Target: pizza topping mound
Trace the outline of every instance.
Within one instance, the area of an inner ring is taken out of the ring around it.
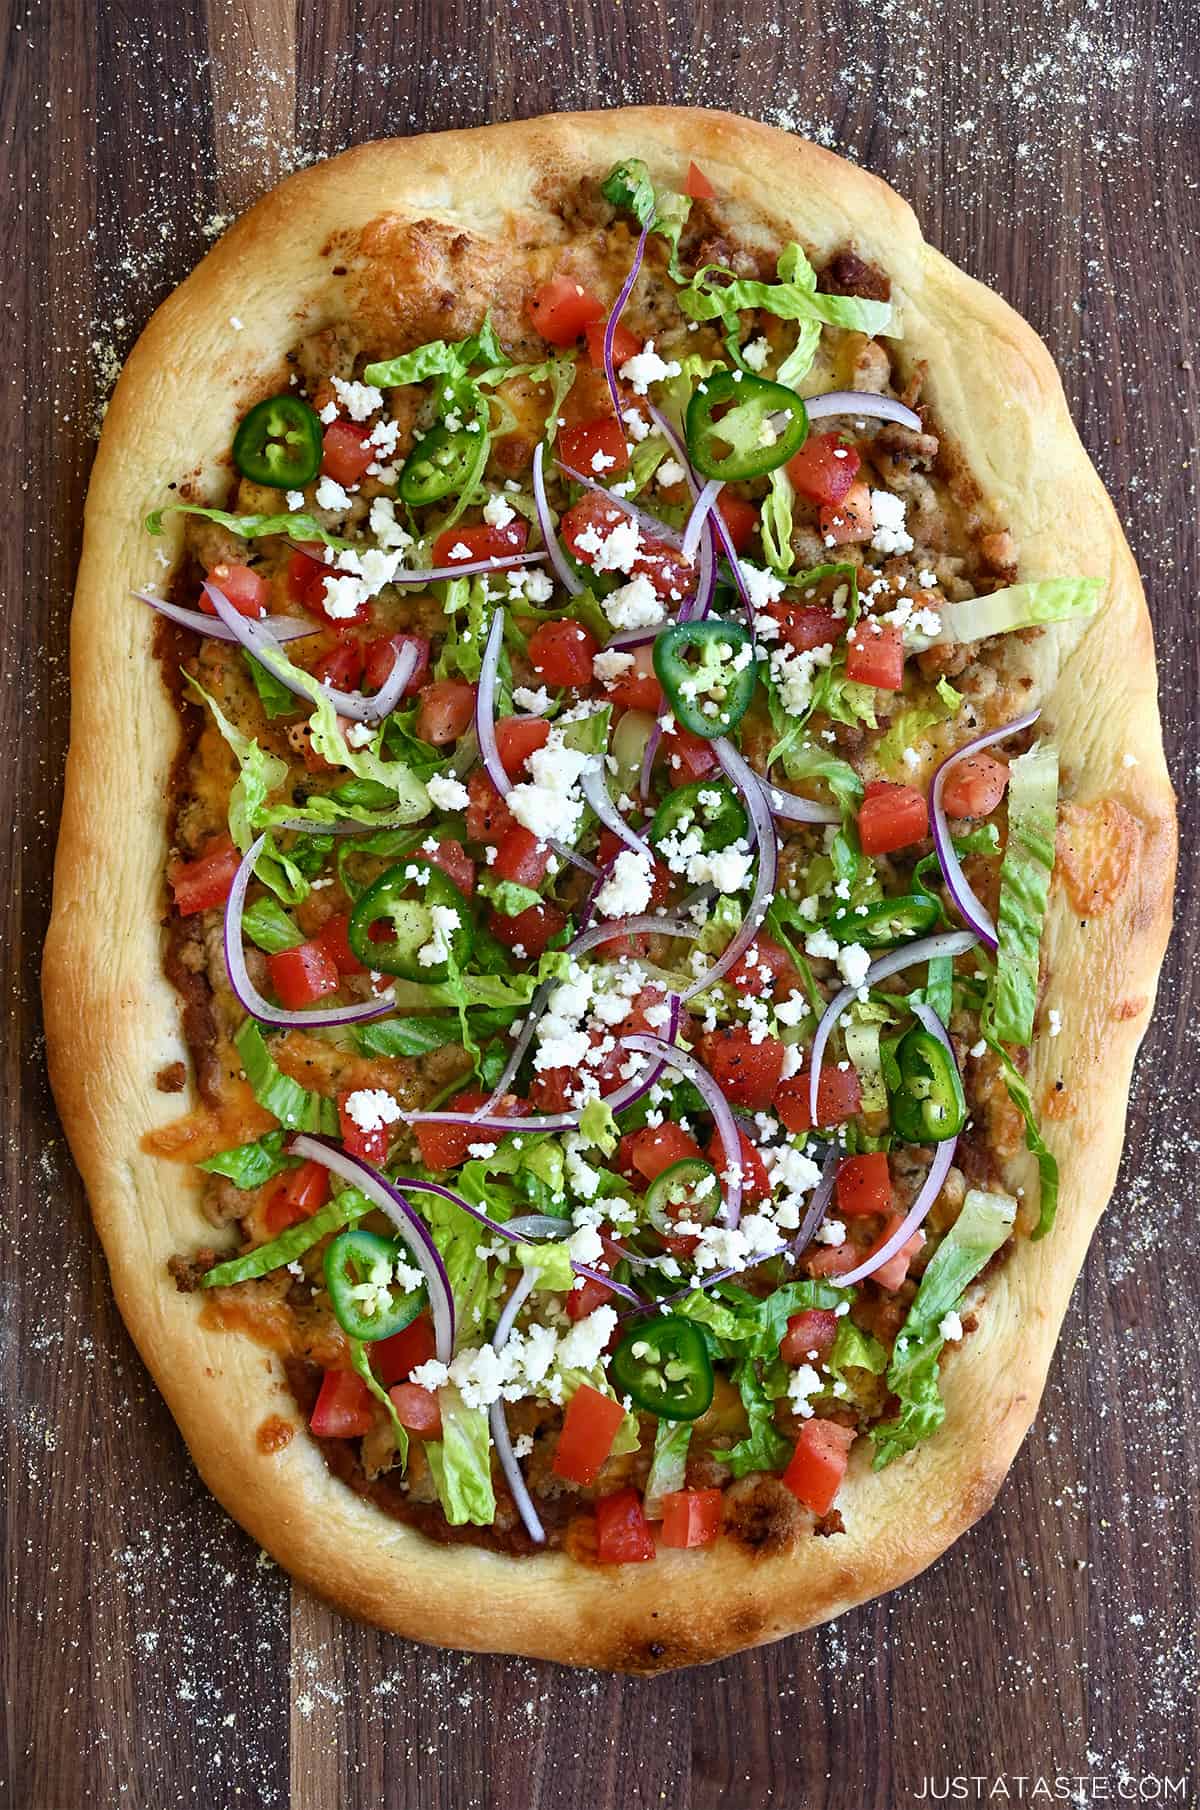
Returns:
[[[182,669],[187,747],[177,766],[167,970],[181,991],[203,1106],[156,1147],[200,1163],[210,1218],[238,1230],[233,1250],[182,1254],[171,1267],[212,1318],[274,1346],[332,1466],[351,1486],[431,1535],[620,1564],[732,1537],[759,1551],[842,1529],[839,1494],[849,1463],[889,1464],[941,1424],[940,1368],[970,1329],[980,1278],[1012,1239],[1051,1231],[1057,1178],[1021,1074],[1038,1023],[1042,925],[1054,857],[1060,775],[1052,736],[1010,651],[1048,624],[1090,614],[1098,586],[1073,577],[1018,583],[1016,551],[945,447],[902,352],[888,281],[847,247],[820,273],[799,245],[741,247],[694,165],[684,193],[660,192],[631,160],[591,196],[602,223],[549,270],[531,267],[517,326],[484,318],[466,340],[380,347],[326,328],[237,427],[232,507],[185,502],[186,552],[171,598],[142,593],[165,617],[163,649]]]

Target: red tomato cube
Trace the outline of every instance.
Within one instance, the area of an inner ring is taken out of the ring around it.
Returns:
[[[436,1357],[435,1340],[431,1315],[425,1312],[420,1314],[406,1327],[387,1338],[371,1343],[368,1348],[372,1369],[385,1388],[407,1379],[411,1371]]]
[[[267,955],[266,961],[272,987],[286,1010],[300,1010],[337,991],[341,981],[337,967],[319,940],[313,939],[294,948]]]
[[[819,531],[823,538],[838,544],[850,544],[871,539],[875,527],[869,489],[865,483],[856,479],[840,501],[820,507],[818,521]]]
[[[224,903],[228,897],[241,862],[241,855],[227,835],[218,834],[207,841],[198,855],[189,861],[175,860],[168,867],[168,878],[173,892],[176,909],[180,916],[188,916]]]
[[[614,368],[619,371],[622,366],[642,350],[642,342],[623,323],[618,322],[614,332],[612,352]],[[603,347],[607,324],[604,319],[587,325],[584,330],[588,354],[593,364],[598,367],[603,367]]]
[[[453,680],[438,680],[424,686],[419,695],[415,726],[417,737],[435,746],[440,746],[459,739],[473,723],[476,687],[465,682]]]
[[[811,434],[804,444],[787,464],[788,475],[797,492],[807,500],[819,506],[833,506],[843,502],[854,483],[862,462],[857,452],[843,445],[839,434]]]
[[[602,1564],[620,1564],[653,1560],[656,1556],[654,1539],[644,1513],[642,1499],[636,1490],[629,1488],[598,1500],[595,1507],[597,1539],[597,1559]]]
[[[832,1347],[836,1337],[838,1320],[832,1309],[811,1309],[799,1312],[789,1317],[787,1329],[780,1344],[780,1355],[784,1363],[796,1367],[826,1355]]]
[[[322,473],[343,487],[357,485],[376,456],[376,447],[370,442],[370,427],[344,421],[335,421],[324,431],[323,442]]]
[[[496,939],[510,949],[523,951],[525,959],[535,962],[567,925],[567,914],[552,904],[540,903],[510,917],[494,910],[489,914],[488,929]]]
[[[849,1451],[855,1437],[855,1430],[829,1421],[814,1419],[805,1424],[797,1441],[793,1457],[783,1475],[783,1481],[801,1503],[818,1516],[826,1515],[832,1506],[845,1475]]]
[[[360,1436],[370,1431],[374,1418],[372,1399],[366,1385],[356,1372],[347,1370],[326,1370],[310,1421],[310,1428],[318,1437],[347,1438]]]
[[[704,1034],[699,1043],[701,1058],[731,1105],[754,1111],[770,1107],[780,1083],[785,1055],[784,1045],[778,1039],[768,1036],[757,1042],[752,1041],[750,1027],[745,1025],[732,1025]]]
[[[535,672],[546,683],[557,687],[582,688],[590,686],[593,680],[592,663],[600,648],[594,634],[581,623],[568,620],[559,620],[542,624],[529,639],[528,655]]]
[[[274,1237],[291,1225],[310,1217],[327,1203],[330,1192],[329,1173],[322,1164],[308,1161],[278,1179],[268,1197],[264,1217],[265,1227],[270,1236]]]
[[[685,184],[685,193],[694,199],[715,199],[716,191],[709,179],[699,168],[694,161],[690,161]]]
[[[887,1155],[882,1151],[846,1157],[839,1165],[836,1180],[837,1209],[846,1217],[864,1216],[890,1211],[893,1197]]]
[[[903,682],[904,650],[901,630],[896,624],[884,623],[873,617],[861,617],[847,635],[846,673],[849,679],[881,689],[899,690]]]
[[[432,549],[433,566],[437,568],[507,558],[524,551],[528,537],[528,524],[518,517],[504,528],[486,524],[450,527],[437,536]]]
[[[442,1435],[442,1420],[437,1396],[432,1391],[410,1382],[402,1382],[390,1388],[388,1392],[400,1423],[420,1438],[439,1440]]]
[[[557,444],[557,456],[563,464],[581,475],[603,484],[629,467],[630,453],[621,422],[611,415],[560,430]]]
[[[984,751],[964,756],[945,778],[942,793],[942,803],[948,817],[959,818],[988,816],[998,806],[1008,785],[1009,771],[1007,764],[994,759]]]
[[[682,1490],[662,1496],[662,1544],[670,1548],[685,1549],[708,1545],[714,1541],[720,1529],[722,1517],[722,1492],[717,1487],[699,1490]]]
[[[551,853],[550,847],[522,825],[516,823],[499,842],[491,871],[496,879],[509,881],[536,890],[546,875]]]
[[[208,581],[220,591],[237,612],[245,617],[257,619],[266,615],[269,585],[263,577],[247,565],[219,563],[209,570]],[[215,616],[217,611],[207,593],[202,589],[199,600],[200,610]]]
[[[851,1065],[844,1069],[826,1063],[822,1068],[818,1086],[817,1102],[819,1123],[823,1128],[842,1123],[854,1116],[861,1108],[861,1090],[857,1075]],[[788,1131],[798,1134],[812,1129],[810,1106],[811,1075],[806,1071],[780,1085],[773,1108]]]
[[[564,347],[574,344],[589,325],[605,319],[604,305],[572,278],[564,275],[555,277],[535,290],[528,303],[529,317],[536,332],[553,345]]]
[[[541,718],[507,717],[496,720],[495,731],[498,755],[508,778],[515,781],[524,770],[530,755],[544,746],[548,740],[550,727],[546,720]]]
[[[568,1404],[552,1467],[555,1475],[585,1487],[592,1485],[610,1452],[617,1432],[624,1418],[624,1410],[620,1403],[585,1384],[581,1384]]]
[[[910,786],[876,780],[867,786],[863,802],[858,811],[858,830],[863,853],[870,855],[889,853],[922,840],[928,834],[928,805],[923,793]]]

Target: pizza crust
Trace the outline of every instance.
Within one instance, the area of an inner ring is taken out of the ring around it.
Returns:
[[[1151,628],[1138,576],[1112,507],[1075,433],[1053,363],[1038,337],[1004,302],[925,245],[912,210],[881,181],[813,144],[725,113],[647,108],[572,115],[366,146],[290,178],[236,224],[156,314],[132,353],[111,403],[91,483],[73,621],[71,746],[43,986],[53,1087],[108,1258],[119,1308],[209,1487],[246,1529],[304,1584],[350,1613],[422,1641],[644,1673],[708,1661],[827,1619],[916,1575],[988,1508],[1036,1411],[1069,1293],[1117,1173],[1131,1066],[1147,1022],[1169,928],[1176,844],[1174,803],[1161,746]],[[166,543],[149,542],[140,524],[180,473],[196,498],[222,494],[233,427],[249,399],[282,374],[285,349],[357,305],[398,338],[446,274],[458,233],[498,241],[478,287],[444,299],[474,326],[490,300],[503,337],[521,330],[503,294],[504,243],[514,237],[548,272],[571,229],[545,203],[628,154],[644,157],[657,181],[676,186],[693,156],[747,228],[798,237],[820,259],[848,244],[890,272],[908,359],[929,358],[925,395],[1018,544],[1021,578],[1090,573],[1104,580],[1105,606],[1089,625],[1051,630],[1023,651],[1061,750],[1066,791],[1102,853],[1114,800],[1135,826],[1136,861],[1121,862],[1102,911],[1085,921],[1056,882],[1047,933],[1048,1007],[1062,1013],[1061,1035],[1036,1038],[1029,1080],[1063,1170],[1058,1227],[1044,1242],[1021,1241],[987,1287],[978,1326],[945,1368],[946,1423],[930,1441],[877,1475],[861,1441],[838,1501],[847,1532],[758,1558],[730,1539],[703,1553],[661,1551],[654,1565],[597,1569],[558,1553],[516,1559],[468,1545],[440,1546],[386,1517],[335,1480],[300,1424],[279,1362],[257,1343],[201,1325],[202,1297],[176,1292],[165,1262],[209,1235],[193,1173],[143,1153],[140,1139],[186,1103],[154,1091],[155,1072],[188,1056],[161,954],[168,783],[180,727],[152,651],[153,617],[127,594],[156,575],[155,544],[177,555],[182,529],[169,518]],[[400,226],[427,222],[428,263],[406,270],[394,256]],[[284,1449],[264,1455],[255,1431],[272,1414],[297,1427]]]

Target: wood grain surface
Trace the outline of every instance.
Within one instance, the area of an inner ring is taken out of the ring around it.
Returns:
[[[1196,1064],[1197,646],[1195,280],[1200,202],[1195,110],[1200,14],[1188,0],[748,0],[740,7],[658,0],[286,0],[44,0],[1,10],[4,53],[0,90],[4,280],[0,292],[0,382],[4,386],[0,761],[4,1001],[0,1223],[0,1449],[5,1509],[0,1804],[18,1810],[237,1810],[658,1810],[902,1810],[967,1780],[957,1801],[1199,1803],[1197,1311],[1200,1102]],[[36,993],[68,717],[67,619],[93,435],[116,368],[151,311],[234,215],[290,168],[370,137],[627,100],[725,105],[812,134],[883,175],[912,200],[930,238],[966,269],[997,286],[1051,343],[1086,443],[1109,485],[1145,573],[1158,633],[1169,749],[1185,817],[1178,928],[1134,1093],[1123,1177],[1076,1294],[1041,1415],[991,1515],[916,1584],[826,1629],[700,1672],[646,1684],[494,1658],[445,1655],[347,1624],[293,1588],[208,1498],[122,1329],[45,1082]]]

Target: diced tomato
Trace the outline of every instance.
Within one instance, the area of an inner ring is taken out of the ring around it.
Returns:
[[[964,757],[945,779],[942,795],[942,802],[948,817],[958,818],[987,816],[996,809],[1004,795],[1009,779],[1008,765],[995,759],[985,752],[978,752]]]
[[[819,530],[823,538],[838,544],[849,544],[870,539],[874,531],[874,521],[868,486],[857,478],[839,502],[821,507],[818,519]]]
[[[417,737],[436,747],[460,739],[473,722],[475,699],[475,686],[455,680],[435,680],[420,690],[415,725]]]
[[[413,1127],[423,1165],[432,1170],[451,1169],[465,1160],[470,1144],[487,1140],[487,1127],[470,1124],[462,1125],[437,1122],[423,1122]],[[489,1094],[469,1089],[454,1095],[446,1104],[445,1111],[469,1113],[486,1104],[490,1098]],[[529,1110],[527,1103],[513,1096],[505,1096],[502,1103],[505,1116],[521,1116]]]
[[[474,891],[476,872],[475,863],[458,840],[449,836],[440,839],[434,852],[428,855],[430,862],[442,870],[466,897],[471,897]]]
[[[536,332],[554,346],[564,347],[572,345],[589,325],[604,320],[605,306],[571,277],[555,276],[535,291],[528,301],[529,317]]]
[[[574,1322],[586,1319],[595,1309],[611,1300],[613,1291],[602,1282],[589,1276],[580,1279],[567,1295],[565,1305],[568,1317]]]
[[[846,618],[837,616],[831,607],[820,605],[794,605],[781,600],[769,608],[769,613],[779,622],[781,639],[794,651],[802,652],[837,643],[846,626]]]
[[[565,928],[568,915],[553,904],[542,903],[528,908],[512,917],[494,911],[489,914],[488,927],[492,935],[507,947],[524,950],[526,959],[536,960]]]
[[[888,1211],[891,1207],[893,1196],[887,1156],[883,1151],[845,1157],[839,1165],[836,1180],[837,1205],[840,1212],[846,1217],[864,1216]]]
[[[614,332],[612,350],[614,367],[618,372],[621,367],[642,350],[642,342],[624,323],[618,322]],[[588,324],[584,329],[588,353],[593,365],[603,368],[603,347],[607,323],[605,319]]]
[[[649,1561],[657,1557],[654,1538],[645,1516],[640,1493],[631,1487],[597,1500],[595,1508],[598,1562],[602,1564],[620,1564]]]
[[[752,1206],[769,1200],[772,1195],[772,1188],[764,1162],[756,1146],[739,1127],[740,1165],[742,1173],[742,1206]],[[708,1162],[721,1174],[725,1167],[724,1147],[715,1129],[705,1152]]]
[[[716,191],[711,182],[694,161],[690,161],[683,191],[693,199],[700,200],[715,199]]]
[[[364,688],[369,691],[379,691],[391,674],[396,658],[406,646],[415,646],[417,654],[416,664],[401,696],[408,697],[416,695],[425,683],[430,666],[430,641],[422,635],[400,634],[394,636],[377,638],[368,643],[365,652]]]
[[[431,552],[434,567],[504,558],[524,551],[528,536],[528,524],[520,517],[502,528],[485,523],[466,527],[460,525],[444,530],[436,539]]]
[[[329,1173],[323,1165],[308,1160],[279,1178],[268,1197],[264,1215],[265,1228],[271,1237],[276,1236],[288,1227],[310,1217],[327,1203],[330,1192]]]
[[[877,618],[866,617],[860,619],[849,632],[847,638],[846,671],[848,679],[882,689],[899,690],[903,682],[904,650],[901,628],[896,624],[880,622]]]
[[[356,423],[336,421],[326,428],[323,439],[322,473],[344,487],[357,484],[375,458],[377,450],[370,440],[371,428]]]
[[[837,433],[810,435],[801,448],[788,463],[787,471],[795,490],[807,500],[819,506],[833,506],[842,502],[854,484],[861,462],[858,452],[843,445]]]
[[[219,563],[208,571],[209,582],[220,591],[237,612],[245,617],[258,619],[266,615],[269,585],[261,575],[247,565]],[[201,611],[216,616],[216,610],[207,593],[201,590],[199,601]]]
[[[495,878],[502,881],[506,880],[536,890],[545,877],[551,854],[549,846],[521,824],[515,824],[500,841],[491,871]]]
[[[614,679],[604,681],[604,695],[617,708],[646,710],[658,716],[663,713],[664,695],[653,666],[653,649],[650,644],[629,650],[633,663]]]
[[[906,1279],[910,1262],[925,1244],[925,1232],[919,1228],[890,1258],[874,1271],[871,1279],[890,1292],[899,1289]],[[868,1256],[878,1252],[883,1246],[898,1230],[902,1222],[900,1215],[892,1215],[888,1219],[880,1236],[871,1247]]]
[[[592,663],[599,650],[599,644],[594,634],[583,624],[568,620],[543,623],[528,640],[528,656],[536,674],[548,684],[560,687],[581,688],[590,686],[593,680]]]
[[[780,978],[792,968],[791,959],[784,947],[767,935],[759,933],[729,976],[731,983],[744,993],[753,997],[765,996],[772,991]]]
[[[621,1403],[582,1383],[571,1399],[567,1408],[552,1466],[554,1474],[584,1487],[592,1485],[609,1454],[618,1429],[625,1417]]]
[[[847,1242],[839,1246],[811,1246],[803,1259],[805,1268],[812,1277],[835,1277],[843,1275],[856,1268],[863,1259],[863,1251]]]
[[[838,1318],[832,1309],[811,1309],[799,1312],[789,1317],[787,1328],[780,1345],[780,1356],[787,1365],[799,1366],[817,1357],[824,1357],[832,1347],[837,1334]]]
[[[392,1386],[388,1392],[400,1423],[420,1438],[439,1440],[442,1435],[442,1420],[437,1394],[421,1386],[407,1381]]]
[[[722,1522],[722,1491],[716,1487],[698,1490],[684,1490],[668,1493],[660,1499],[663,1512],[661,1538],[664,1546],[681,1549],[700,1547],[710,1544],[717,1536]]]
[[[266,961],[272,987],[286,1010],[299,1010],[337,991],[340,984],[340,977],[336,965],[319,940],[313,939],[293,948],[266,955]]]
[[[654,910],[666,903],[674,882],[671,870],[655,856],[652,860],[650,896],[646,910]],[[626,845],[613,831],[603,829],[600,834],[597,845],[595,858],[601,868],[606,868]],[[604,958],[615,959],[618,952],[616,945],[618,938],[600,945]],[[641,1026],[637,1028],[647,1029],[653,1027]]]
[[[730,1104],[752,1110],[764,1110],[770,1107],[780,1083],[785,1055],[784,1044],[770,1035],[757,1042],[752,1041],[750,1026],[735,1024],[705,1034],[699,1041],[699,1054]]]
[[[594,533],[604,538],[625,518],[625,512],[615,504],[592,492],[588,492],[563,513],[560,523],[560,531],[563,539],[575,557],[583,563],[590,565],[595,557],[595,549],[589,544]]]
[[[817,1516],[825,1516],[832,1506],[846,1472],[849,1450],[855,1438],[855,1430],[830,1421],[814,1419],[804,1424],[797,1441],[793,1457],[783,1475],[784,1485]]]
[[[316,590],[319,596],[323,591],[323,582],[327,569],[321,558],[323,548],[320,542],[303,543],[291,554],[287,568],[285,581],[288,599],[311,608],[310,593]]]
[[[360,1436],[370,1431],[374,1418],[372,1399],[366,1385],[356,1372],[348,1370],[326,1370],[309,1424],[313,1433],[320,1437],[347,1438]]]
[[[467,837],[471,841],[496,845],[516,824],[503,799],[484,769],[477,766],[469,775],[467,785],[469,800],[466,812]]]
[[[496,720],[495,731],[498,755],[508,778],[515,781],[523,771],[530,755],[545,745],[549,737],[550,725],[545,719],[533,717],[507,717]]]
[[[393,1132],[389,1126],[383,1125],[367,1130],[362,1129],[347,1110],[347,1102],[355,1090],[347,1089],[338,1094],[337,1103],[341,1138],[348,1153],[378,1166],[383,1164],[386,1159]]]
[[[315,939],[335,966],[340,975],[362,974],[367,971],[350,948],[348,940],[349,913],[338,913],[328,919]]]
[[[863,802],[858,811],[858,829],[863,852],[871,856],[892,852],[923,839],[928,834],[928,805],[923,793],[910,786],[875,780],[867,786]]]
[[[702,1159],[703,1153],[697,1140],[677,1124],[668,1121],[657,1127],[644,1127],[622,1137],[618,1152],[618,1164],[622,1165],[622,1156],[629,1167],[627,1172],[634,1173],[650,1184],[667,1168],[680,1161]]]
[[[719,767],[719,761],[711,742],[678,725],[664,736],[664,746],[667,756],[667,772],[670,785],[676,788],[707,777]]]
[[[406,1380],[411,1371],[436,1357],[435,1340],[431,1315],[426,1312],[420,1314],[406,1327],[388,1338],[373,1342],[368,1347],[372,1369],[385,1388]]]
[[[759,510],[757,504],[723,490],[717,496],[716,507],[724,523],[735,551],[741,553],[747,550],[759,521]]]
[[[623,427],[618,419],[611,415],[560,430],[557,443],[557,455],[563,464],[582,475],[603,483],[628,468],[630,454]]]
[[[857,1075],[852,1066],[844,1068],[824,1063],[819,1080],[817,1101],[819,1123],[823,1127],[839,1124],[853,1117],[861,1109],[861,1090]],[[798,1134],[813,1129],[809,1108],[811,1075],[806,1071],[781,1084],[774,1103],[774,1109],[787,1131]]]
[[[595,493],[589,492],[565,512],[561,519],[559,531],[577,559],[590,566],[596,558],[596,548],[592,543],[595,536],[605,539],[625,517],[625,512]],[[631,575],[645,574],[660,597],[674,600],[683,595],[693,582],[695,568],[667,543],[652,537],[644,537],[631,566]]]
[[[642,540],[640,549],[633,563],[632,576],[644,575],[649,579],[659,598],[677,604],[694,585],[696,569],[693,563],[684,559],[681,553],[666,542],[646,535]]]
[[[362,648],[358,643],[348,640],[342,642],[321,657],[311,669],[313,676],[323,683],[340,690],[350,691],[358,687],[363,677],[364,659]]]
[[[241,861],[241,855],[227,835],[218,834],[208,840],[196,857],[188,861],[173,861],[167,871],[176,909],[180,916],[188,916],[226,902]]]

